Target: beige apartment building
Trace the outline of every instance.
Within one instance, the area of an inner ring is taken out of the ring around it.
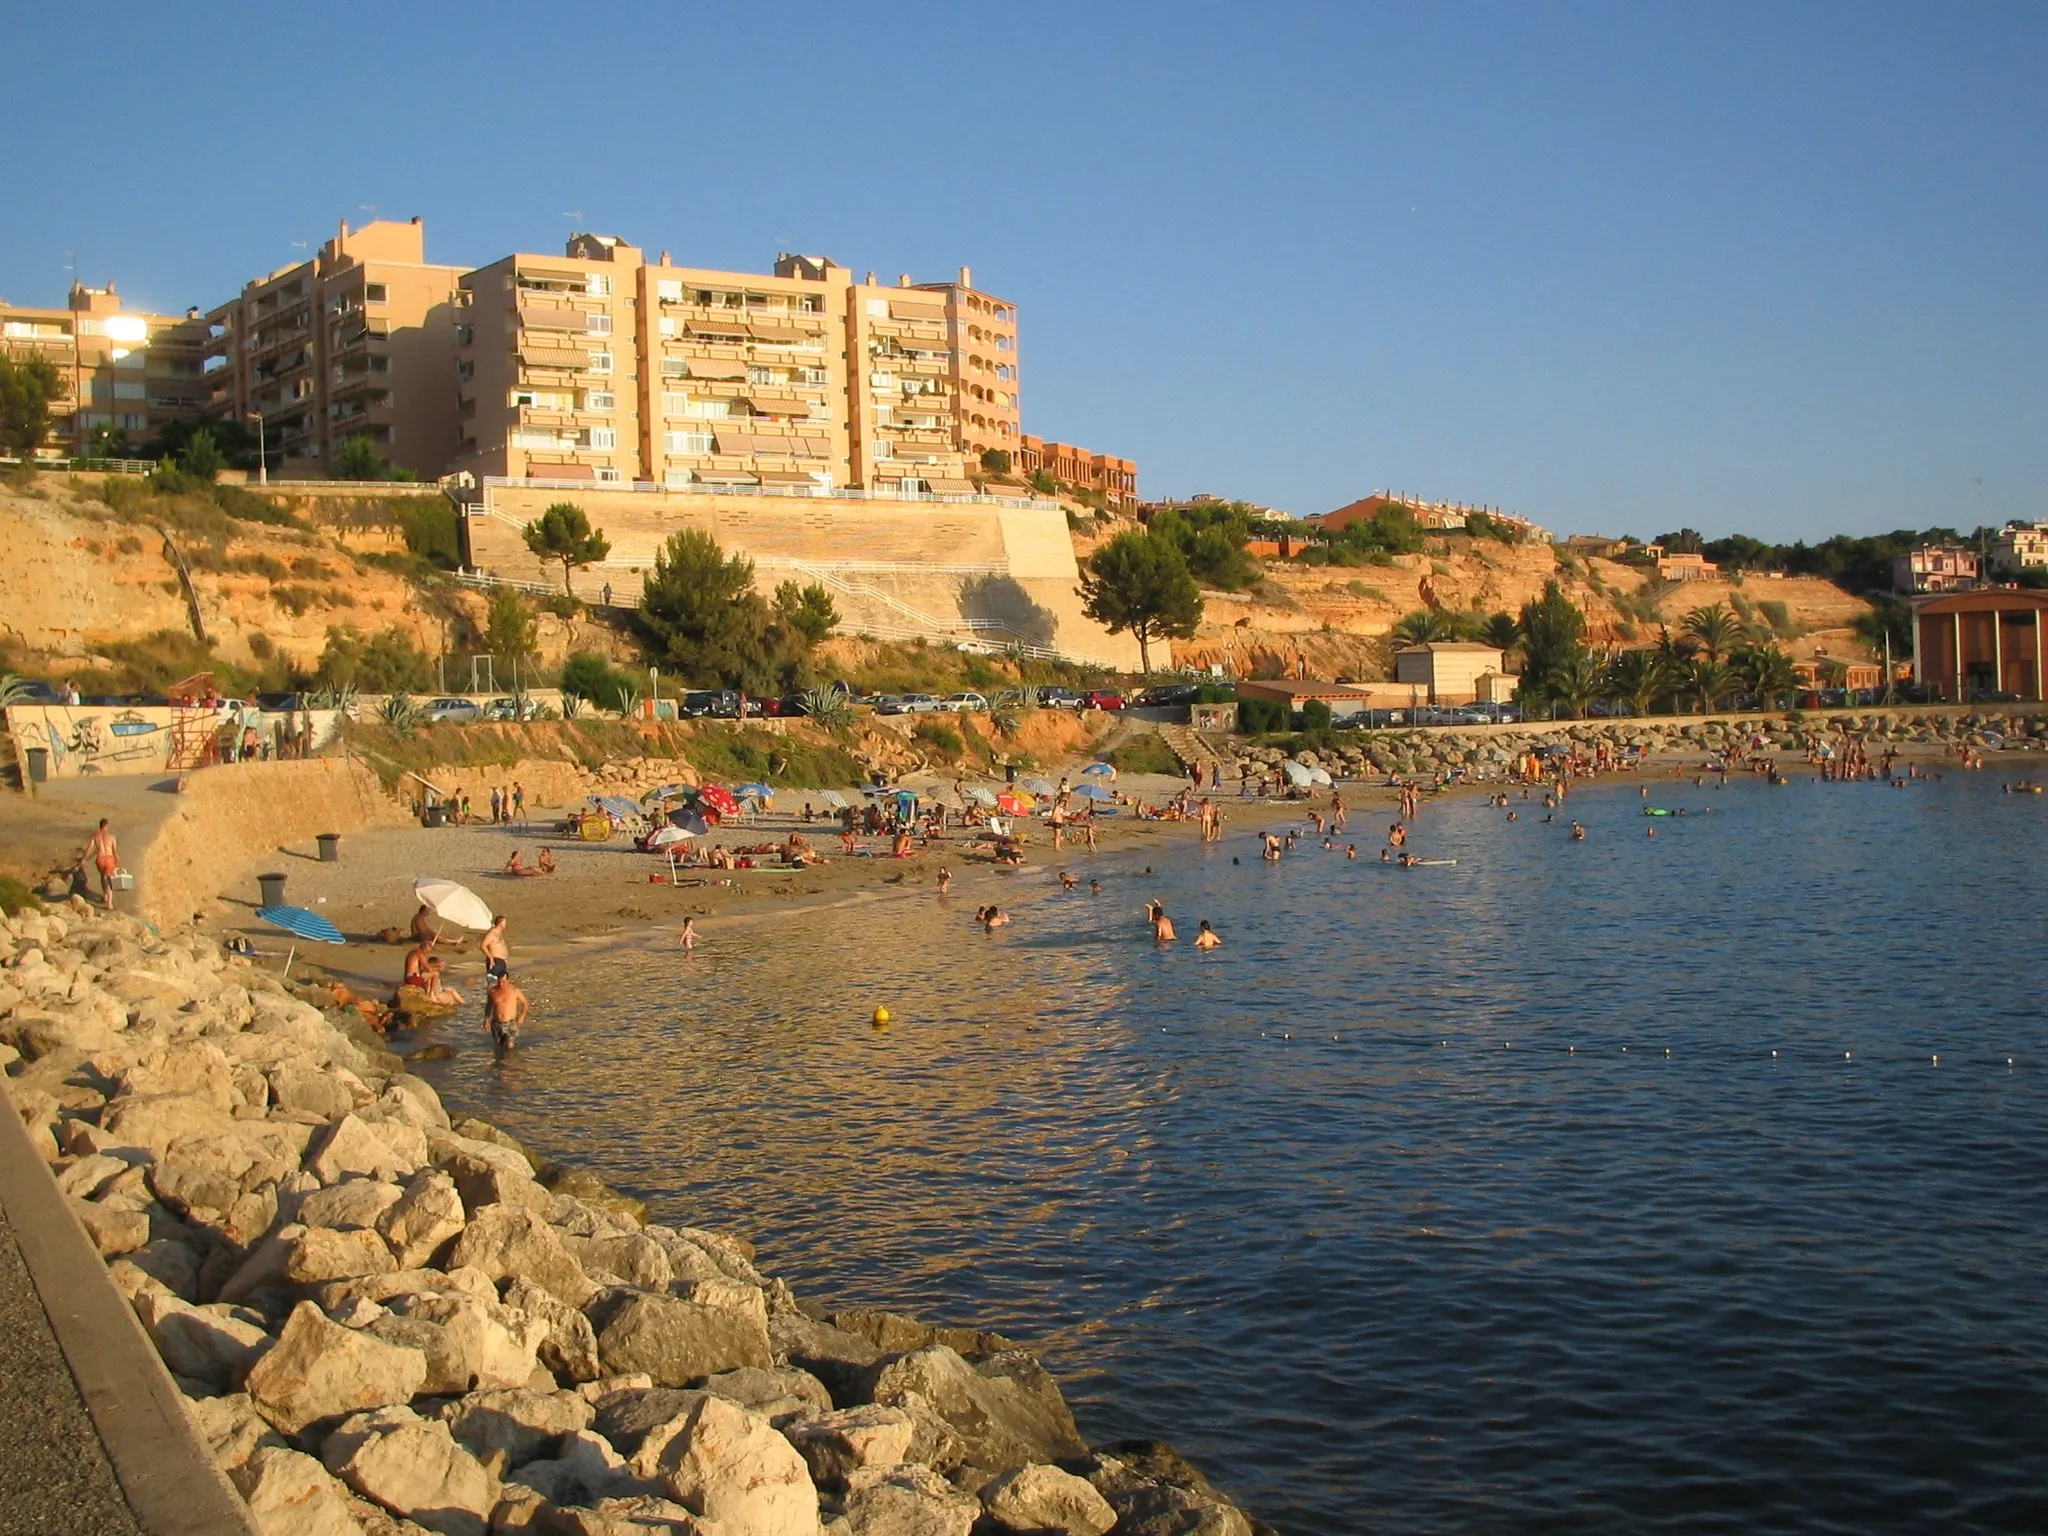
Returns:
[[[808,491],[843,488],[917,494],[970,494],[968,472],[986,448],[1015,446],[1018,436],[1014,305],[975,289],[965,268],[956,283],[879,285],[823,258],[784,253],[770,275],[678,267],[665,251],[654,260],[615,237],[578,234],[559,256],[515,253],[460,279],[455,337],[461,431],[453,469],[473,476],[689,486],[753,486]]]
[[[237,298],[205,315],[204,355],[210,414],[261,426],[271,464],[287,474],[318,478],[349,438],[366,437],[384,457],[428,480],[445,473],[458,448],[454,305],[462,267],[427,263],[423,226],[418,220],[376,220],[352,231],[344,222],[316,256],[247,283]]]
[[[98,289],[74,282],[64,308],[15,307],[0,300],[0,351],[17,358],[44,357],[57,367],[62,392],[51,404],[51,426],[41,453],[46,457],[82,456],[92,451],[96,435],[106,428],[118,436],[117,450],[132,451],[169,423],[199,418],[209,395],[201,376],[204,324],[196,309],[177,317],[126,310],[113,283]]]

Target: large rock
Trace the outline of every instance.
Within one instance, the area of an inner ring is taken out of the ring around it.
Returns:
[[[307,1286],[354,1277],[390,1273],[398,1267],[384,1239],[373,1229],[358,1228],[344,1231],[314,1226],[305,1228],[293,1246],[284,1264],[284,1277],[295,1285]]]
[[[422,1419],[406,1407],[391,1407],[350,1417],[322,1443],[322,1459],[328,1469],[369,1500],[444,1536],[485,1536],[496,1499],[492,1478],[475,1458],[455,1442],[446,1423]]]
[[[565,1507],[552,1510],[547,1518],[548,1536],[713,1536],[708,1527],[682,1506],[652,1495],[602,1499],[595,1508]]]
[[[145,1293],[136,1298],[135,1309],[168,1368],[177,1375],[221,1391],[238,1385],[273,1343],[256,1315],[221,1303],[198,1307],[161,1293]]]
[[[538,1351],[539,1361],[559,1378],[578,1383],[596,1381],[602,1374],[595,1332],[587,1316],[530,1282],[519,1278],[508,1283],[504,1295],[506,1304],[542,1321],[548,1329]]]
[[[275,1346],[249,1371],[246,1388],[261,1413],[281,1430],[294,1435],[323,1420],[410,1400],[426,1378],[426,1360],[420,1350],[393,1346],[330,1322],[311,1302],[302,1302],[293,1310]]]
[[[442,1408],[441,1416],[458,1442],[486,1466],[515,1467],[536,1459],[554,1456],[564,1437],[589,1428],[595,1409],[574,1392],[543,1392],[519,1388],[475,1392]]]
[[[180,1095],[118,1098],[101,1113],[102,1128],[120,1144],[145,1148],[160,1159],[180,1139],[217,1134],[233,1134],[238,1124],[226,1108]]]
[[[766,1330],[739,1312],[650,1293],[628,1293],[594,1318],[600,1358],[605,1370],[615,1375],[645,1371],[660,1386],[679,1387],[707,1376],[745,1366],[767,1367],[773,1363]]]
[[[425,1137],[413,1128],[397,1124],[368,1122],[351,1113],[336,1121],[314,1147],[304,1166],[328,1186],[351,1177],[364,1177],[396,1183],[411,1175],[425,1160]],[[408,1144],[402,1132],[418,1145]]]
[[[266,1077],[271,1102],[281,1108],[310,1112],[329,1122],[348,1114],[356,1107],[356,1099],[347,1081],[341,1075],[295,1062],[286,1062],[273,1067]]]
[[[882,1354],[867,1340],[796,1313],[776,1313],[769,1318],[769,1335],[773,1348],[795,1366],[824,1382],[836,1406],[851,1407],[864,1401]]]
[[[428,1264],[438,1251],[461,1233],[467,1220],[463,1204],[452,1177],[440,1168],[424,1168],[413,1175],[396,1201],[378,1218],[377,1225],[405,1269]]]
[[[1008,1531],[1022,1533],[1055,1533],[1059,1536],[1102,1536],[1116,1524],[1118,1514],[1090,1482],[1055,1467],[1035,1464],[1003,1475],[980,1492],[989,1514]]]
[[[1097,1454],[1087,1478],[1116,1513],[1118,1536],[1253,1536],[1250,1521],[1169,1448],[1154,1442],[1119,1442],[1117,1448],[1132,1455],[1130,1462],[1110,1454]]]
[[[261,1536],[361,1536],[361,1528],[352,1515],[346,1492],[316,1459],[284,1447],[261,1447],[228,1474],[247,1505]]]
[[[609,1393],[597,1401],[592,1428],[625,1459],[626,1466],[638,1477],[652,1478],[660,1474],[660,1457],[670,1441],[685,1428],[705,1394],[701,1392],[652,1387],[625,1389]]]
[[[1086,1452],[1063,1402],[1052,1408],[1036,1390],[1002,1375],[983,1375],[948,1346],[934,1345],[903,1356],[882,1367],[876,1375],[872,1400],[878,1404],[903,1407],[915,1419],[933,1415],[951,1435],[933,1464],[944,1472],[964,1464],[997,1475],[1035,1462],[1048,1463]]]
[[[381,1220],[387,1211],[401,1199],[404,1193],[398,1185],[370,1179],[356,1179],[308,1193],[299,1204],[296,1219],[307,1226],[340,1230],[381,1229]]]
[[[843,1489],[854,1472],[863,1468],[887,1467],[908,1459],[916,1427],[910,1415],[898,1408],[868,1405],[835,1411],[783,1426],[784,1434],[804,1458],[815,1484],[828,1489]]]
[[[222,1111],[232,1111],[237,1100],[231,1063],[217,1046],[202,1040],[181,1041],[154,1052],[119,1075],[119,1093],[132,1097],[179,1095],[202,1102]]]
[[[661,1245],[641,1232],[620,1232],[591,1237],[567,1237],[564,1244],[585,1266],[609,1272],[634,1287],[651,1291],[663,1289],[669,1285],[674,1273],[668,1254]]]
[[[759,1287],[726,1277],[714,1279],[671,1282],[671,1293],[683,1299],[703,1306],[718,1307],[733,1312],[766,1337],[768,1316],[765,1294]]]
[[[849,1536],[967,1536],[981,1511],[980,1504],[951,1485],[930,1468],[909,1462],[892,1466],[861,1469],[852,1475],[844,1502],[844,1516]]]
[[[794,1367],[770,1369],[746,1367],[709,1376],[703,1384],[704,1390],[753,1410],[782,1427],[785,1419],[814,1417],[834,1410],[830,1394],[816,1377]]]
[[[185,1412],[205,1445],[216,1469],[228,1474],[248,1461],[260,1448],[285,1446],[283,1441],[257,1411],[245,1392],[218,1396],[181,1399]]]
[[[150,1240],[150,1220],[144,1212],[106,1205],[89,1200],[73,1198],[68,1204],[103,1258],[113,1258],[143,1248]]]
[[[547,1324],[527,1314],[465,1293],[444,1291],[411,1294],[391,1299],[390,1306],[395,1317],[414,1323],[429,1323],[440,1330],[439,1350],[429,1352],[429,1383],[424,1390],[438,1394],[524,1387],[534,1376],[537,1346],[547,1338]],[[382,1337],[387,1319],[379,1319],[371,1328]]]
[[[596,1290],[554,1232],[536,1212],[503,1204],[481,1208],[458,1238],[448,1260],[452,1266],[474,1266],[494,1280],[525,1279],[570,1306],[581,1308]]]
[[[554,1197],[538,1185],[531,1166],[518,1150],[436,1129],[425,1133],[431,1161],[451,1174],[466,1209],[472,1214],[484,1207],[500,1204],[521,1206],[546,1216],[553,1209]]]
[[[594,1504],[603,1499],[655,1492],[630,1472],[618,1452],[601,1436],[586,1430],[564,1435],[555,1457],[536,1459],[513,1471],[511,1479],[540,1493],[557,1505]]]
[[[705,1396],[692,1410],[682,1430],[663,1448],[661,1463],[670,1493],[692,1511],[720,1523],[733,1536],[815,1536],[819,1529],[817,1495],[802,1457],[768,1421],[720,1398]]]

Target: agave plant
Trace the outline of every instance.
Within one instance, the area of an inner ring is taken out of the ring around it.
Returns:
[[[578,694],[565,692],[561,696],[561,718],[565,720],[574,720],[582,714],[587,702],[585,698]]]
[[[34,690],[29,681],[15,674],[9,673],[0,676],[0,708],[11,706],[25,705],[34,702]]]
[[[814,687],[803,692],[801,698],[807,717],[825,729],[837,729],[850,723],[854,716],[853,706],[845,694],[834,688]]]
[[[386,725],[402,734],[411,734],[418,726],[422,717],[421,709],[408,693],[400,692],[391,695],[385,699],[379,710],[379,718]]]
[[[629,720],[634,718],[639,714],[643,698],[642,692],[638,688],[622,685],[618,691],[618,701],[617,710],[619,718]]]

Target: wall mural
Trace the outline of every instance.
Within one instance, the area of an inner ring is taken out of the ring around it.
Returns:
[[[246,709],[237,714],[204,708],[155,707],[111,709],[91,706],[28,705],[9,707],[3,712],[17,765],[25,781],[32,777],[30,752],[44,753],[46,775],[51,778],[186,771],[230,754],[244,727],[254,727],[264,755],[295,750],[296,736],[310,719],[315,750],[329,743],[338,732],[341,713],[333,710],[281,712]]]

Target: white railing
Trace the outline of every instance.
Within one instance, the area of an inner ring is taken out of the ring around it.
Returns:
[[[478,481],[482,488],[595,490],[752,496],[814,496],[834,499],[987,505],[1036,510],[1061,510],[1060,502],[1028,497],[1006,497],[972,493],[904,492],[894,489],[809,486],[711,485],[670,486],[657,482],[607,482],[584,479],[555,479],[484,476]]]

